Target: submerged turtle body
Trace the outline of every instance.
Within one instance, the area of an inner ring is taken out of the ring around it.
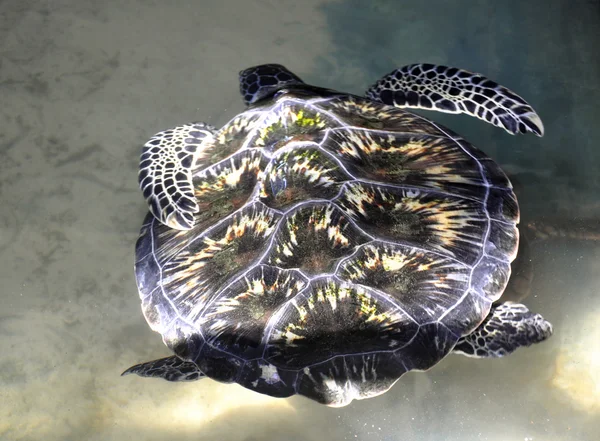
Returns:
[[[518,243],[519,208],[508,178],[491,159],[449,130],[400,108],[409,106],[472,114],[514,132],[532,131],[541,135],[543,128],[535,112],[518,96],[484,78],[455,69],[422,66],[396,71],[384,78],[361,97],[307,85],[280,65],[264,65],[241,72],[241,91],[249,107],[218,131],[204,123],[188,124],[158,134],[147,143],[141,161],[140,182],[150,208],[136,247],[136,274],[144,316],[176,356],[134,366],[126,372],[186,381],[206,376],[224,382],[236,382],[252,390],[278,397],[300,394],[327,405],[338,406],[386,392],[406,371],[428,369],[452,351],[472,356],[500,356],[548,337],[552,326],[520,304],[491,305],[499,299],[507,283]],[[427,72],[436,72],[435,81],[426,82]]]

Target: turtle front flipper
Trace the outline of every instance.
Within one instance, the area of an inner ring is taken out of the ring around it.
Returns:
[[[197,365],[191,362],[185,361],[176,356],[171,356],[164,358],[155,360],[139,364],[131,367],[120,375],[136,374],[142,377],[157,377],[162,378],[168,381],[194,381],[206,377],[199,369]]]
[[[449,113],[465,113],[483,120],[502,128],[512,134],[532,132],[539,136],[543,136],[544,128],[540,118],[528,103],[514,92],[479,74],[456,68],[429,64],[414,64],[397,69],[382,78],[366,92],[367,97],[375,101],[398,107],[417,108],[439,111]]]
[[[152,213],[160,222],[172,228],[180,230],[187,230],[192,228],[194,224],[194,218],[193,214],[198,212],[199,208],[195,199],[192,183],[192,168],[203,150],[202,144],[206,141],[212,139],[216,131],[213,127],[205,123],[197,122],[176,127],[157,133],[144,145],[140,159],[138,180],[141,189]]]
[[[453,351],[470,357],[483,358],[495,358],[508,355],[520,347],[527,346],[543,341],[552,335],[552,325],[544,319],[541,315],[530,312],[526,306],[516,303],[503,303],[492,308],[489,314],[479,327],[470,334],[465,336],[459,340]]]

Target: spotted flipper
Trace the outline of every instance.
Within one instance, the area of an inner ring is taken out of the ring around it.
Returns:
[[[139,172],[138,176],[140,187],[148,203],[151,212],[160,222],[172,228],[180,230],[187,230],[192,228],[194,223],[194,214],[199,210],[192,187],[192,168],[202,150],[202,143],[208,139],[212,139],[216,131],[214,127],[204,123],[199,122],[176,127],[157,133],[144,145],[140,159]]]
[[[483,323],[470,334],[460,339],[452,352],[476,358],[495,358],[508,355],[520,347],[527,346],[543,341],[552,335],[552,325],[544,319],[541,315],[532,313],[524,305],[510,302],[491,307],[490,313]]]
[[[266,64],[247,68],[239,73],[240,91],[245,103],[248,105],[252,104],[268,96],[278,90],[290,85],[305,84],[302,80],[283,66],[278,64]]]
[[[397,69],[382,78],[365,93],[372,100],[399,107],[417,108],[442,111],[448,113],[465,113],[486,121],[512,134],[532,132],[539,136],[543,136],[544,128],[541,120],[531,106],[522,98],[510,90],[479,74],[456,68],[426,64],[414,64]]]
[[[136,365],[129,368],[121,374],[122,376],[130,374],[136,374],[142,377],[157,377],[162,378],[168,381],[194,381],[206,377],[199,369],[196,364],[183,360],[175,356],[168,357],[147,362]]]

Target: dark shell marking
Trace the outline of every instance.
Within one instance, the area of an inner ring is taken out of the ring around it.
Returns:
[[[430,368],[450,351],[458,339],[480,324],[505,287],[518,241],[518,207],[508,179],[494,162],[453,133],[411,113],[357,97],[335,96],[305,100],[283,93],[273,101],[241,114],[216,134],[206,153],[193,167],[194,194],[199,208],[190,231],[173,230],[148,216],[137,245],[136,272],[145,315],[152,328],[162,334],[167,345],[182,359],[196,362],[205,375],[223,381],[235,381],[251,389],[278,397],[300,393],[328,405],[338,405],[384,392],[407,370]]]

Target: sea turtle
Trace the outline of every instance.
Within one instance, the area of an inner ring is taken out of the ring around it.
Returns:
[[[453,132],[403,108],[418,108],[473,115],[513,134],[531,132],[542,137],[542,120],[521,97],[479,74],[455,68],[425,64],[408,65],[381,78],[363,97],[309,85],[281,65],[270,64],[244,69],[239,76],[241,93],[248,108],[218,130],[204,123],[189,123],[158,133],[145,144],[140,161],[139,182],[150,209],[137,241],[135,272],[145,320],[176,355],[133,366],[124,372],[185,382],[205,377],[236,383],[255,391],[280,398],[300,394],[332,407],[384,393],[407,371],[429,369],[451,352],[474,357],[499,357],[550,337],[552,325],[517,302],[496,303],[505,288],[518,244],[519,208],[509,180],[495,162]]]

